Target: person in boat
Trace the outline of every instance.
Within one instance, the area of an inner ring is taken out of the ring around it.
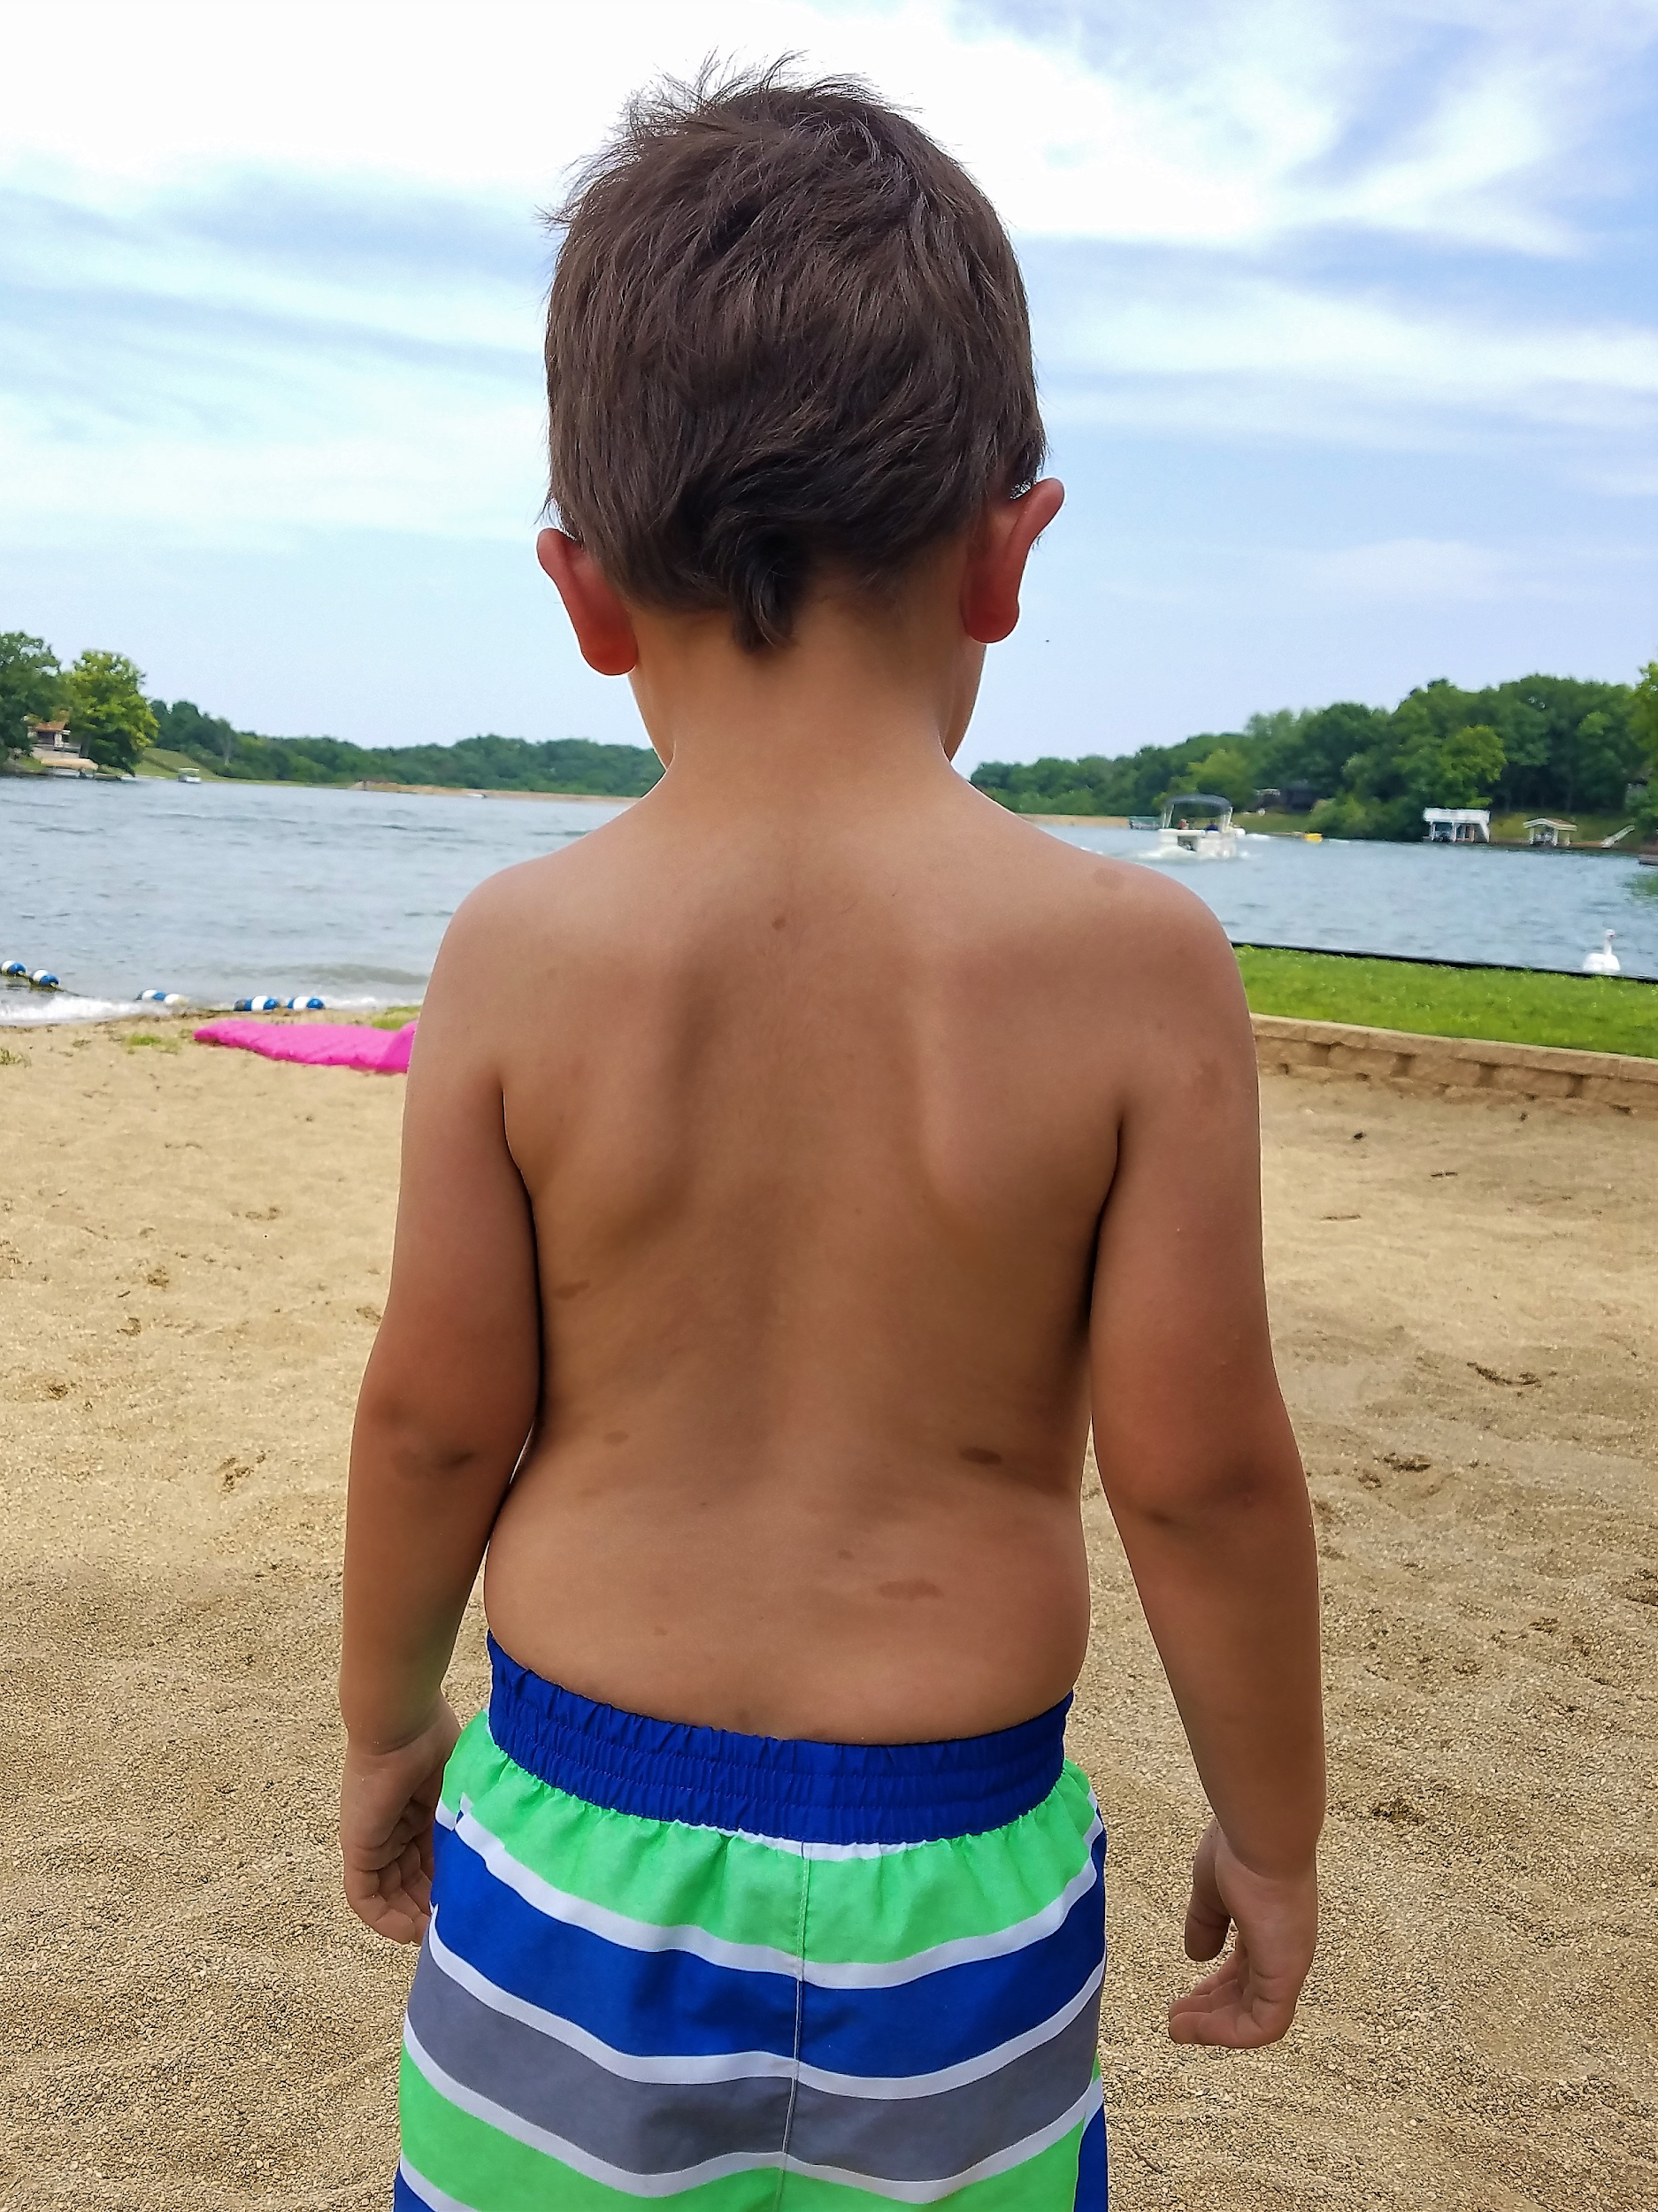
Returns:
[[[1324,1789],[1315,1548],[1303,1473],[1275,1378],[1262,1278],[1255,1052],[1234,957],[1206,907],[1148,871],[1066,846],[994,804],[954,772],[988,647],[1014,630],[1027,556],[1062,502],[1043,457],[1024,290],[1009,240],[984,195],[915,124],[860,88],[775,72],[643,95],[567,207],[546,334],[553,503],[539,551],[589,665],[628,681],[666,772],[649,796],[573,845],[497,875],[464,902],[444,939],[411,1052],[393,1273],[355,1425],[345,1567],[341,1835],[346,1896],[372,1930],[422,1947],[403,2034],[400,2205],[584,2208],[641,2200],[802,2212],[829,2199],[1099,2209],[1107,2192],[1097,2029],[1104,1941],[1101,1818],[1063,1736],[1090,1624],[1080,1492],[1091,1416],[1098,1467],[1215,1816],[1195,1847],[1185,1947],[1217,1966],[1171,2007],[1174,2039],[1250,2047],[1286,2032],[1314,1951]],[[494,1686],[463,1732],[443,1691],[457,1630],[485,1554]]]

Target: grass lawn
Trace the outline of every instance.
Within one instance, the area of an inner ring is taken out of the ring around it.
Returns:
[[[1575,844],[1582,846],[1598,844],[1600,841],[1627,827],[1632,818],[1628,809],[1605,815],[1566,810],[1561,818],[1573,821],[1576,829]],[[1526,844],[1529,839],[1524,825],[1531,814],[1493,815],[1491,826],[1493,841]],[[1623,839],[1623,849],[1633,849],[1639,841],[1631,833]],[[1545,807],[1530,811],[1540,816],[1552,811]]]
[[[1350,1023],[1418,1033],[1581,1048],[1658,1057],[1658,986],[1631,979],[1496,970],[1467,970],[1279,950],[1239,948],[1238,957],[1252,1011],[1293,1018]]]
[[[197,775],[204,781],[219,780],[211,770],[204,769],[198,761],[182,753],[151,746],[140,755],[136,772],[142,776],[153,776],[175,779],[180,772],[188,772]]]

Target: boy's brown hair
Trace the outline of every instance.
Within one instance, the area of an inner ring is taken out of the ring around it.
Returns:
[[[984,193],[924,132],[854,80],[793,82],[781,64],[759,74],[662,85],[631,101],[620,128],[553,219],[565,229],[549,304],[546,357],[550,418],[550,503],[618,590],[640,603],[678,609],[730,609],[736,639],[749,650],[786,642],[806,591],[830,572],[868,589],[892,582],[925,549],[965,528],[992,493],[1020,491],[1034,479],[1044,453],[1024,288],[1009,241]]]

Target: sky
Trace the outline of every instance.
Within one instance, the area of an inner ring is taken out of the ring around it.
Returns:
[[[544,488],[539,324],[555,246],[540,218],[641,81],[718,56],[861,73],[966,161],[1009,221],[1028,282],[1045,415],[1067,506],[1034,555],[1021,629],[994,654],[963,762],[1125,750],[1341,697],[1386,704],[1436,675],[1471,687],[1539,671],[1628,680],[1658,649],[1658,0],[540,0],[58,1],[4,11],[9,96],[0,141],[0,627],[132,654],[157,696],[188,698],[247,729],[390,744],[500,733],[641,741],[627,688],[583,668],[533,556]]]

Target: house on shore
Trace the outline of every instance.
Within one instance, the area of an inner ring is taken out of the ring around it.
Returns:
[[[31,757],[58,775],[69,776],[96,775],[97,764],[83,753],[80,741],[72,735],[67,720],[29,722],[27,731]]]
[[[1562,849],[1570,848],[1576,834],[1577,826],[1573,823],[1549,818],[1531,818],[1524,822],[1528,846],[1534,849]]]

